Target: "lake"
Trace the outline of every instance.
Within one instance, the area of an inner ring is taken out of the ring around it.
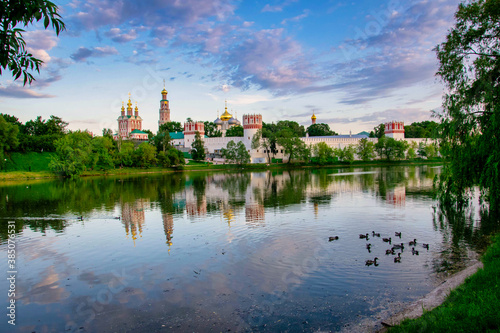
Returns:
[[[9,230],[15,230],[15,300],[16,327],[9,326],[5,318],[0,325],[2,331],[21,332],[92,332],[327,331],[369,331],[380,327],[380,321],[432,290],[446,276],[476,258],[477,239],[482,232],[477,211],[467,216],[457,216],[441,211],[432,196],[433,179],[441,171],[439,166],[424,165],[407,167],[311,169],[287,171],[187,173],[83,179],[75,181],[39,181],[0,185],[1,250],[7,252]],[[3,310],[10,304],[6,294],[10,282],[3,280],[0,286],[4,293]],[[388,255],[385,250],[404,242],[404,249]],[[5,258],[0,266],[7,276],[9,268]],[[378,257],[376,265],[366,265],[366,261]],[[399,252],[402,262],[393,262]],[[368,240],[358,237],[368,232]],[[392,245],[381,239],[390,237]],[[414,239],[418,240],[415,246],[408,245]]]

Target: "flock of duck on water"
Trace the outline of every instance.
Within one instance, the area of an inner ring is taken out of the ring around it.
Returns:
[[[393,246],[391,248],[386,250],[385,255],[396,255],[396,251],[400,250],[394,258],[395,263],[401,263],[401,253],[404,251],[405,245],[403,242],[396,244],[392,245],[392,238],[390,237],[388,238],[382,238],[382,241],[388,243]],[[414,248],[417,244],[417,240],[413,239],[412,241],[409,241],[408,245],[412,247],[412,255],[419,255],[419,251]],[[365,265],[368,266],[375,265],[373,266],[378,266],[377,260],[380,258],[376,257],[372,260],[366,260]],[[364,239],[369,240],[369,234],[368,233],[364,234],[359,234],[359,239]],[[329,237],[329,242],[334,241],[339,239],[338,235]],[[378,237],[379,238],[381,237],[380,233],[376,233],[375,231],[372,231],[372,238]],[[371,243],[367,243],[366,247],[369,253],[371,253]],[[422,247],[427,250],[429,250],[429,244],[422,243]],[[395,232],[395,237],[399,237],[401,240],[401,232]]]

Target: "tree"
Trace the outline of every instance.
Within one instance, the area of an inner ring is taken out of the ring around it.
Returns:
[[[91,165],[89,166],[93,169],[102,170],[106,170],[114,168],[113,158],[114,152],[114,144],[112,139],[106,136],[92,138],[91,142],[92,150]]]
[[[185,161],[184,154],[180,151],[173,147],[170,147],[168,151],[167,152],[167,156],[170,160],[170,161],[173,166],[186,164],[185,163]]]
[[[155,146],[157,150],[162,152],[165,154],[166,151],[170,146],[171,139],[170,134],[162,125],[156,136],[155,136],[153,141]]]
[[[385,135],[385,124],[381,123],[383,124],[380,124],[374,128],[374,131],[371,131],[369,135],[370,138],[380,138]]]
[[[301,139],[299,144],[298,142],[297,151],[296,157],[305,163],[309,163],[311,159],[312,152],[312,148],[310,144],[310,146],[307,146]]]
[[[245,164],[251,161],[250,155],[246,147],[242,141],[239,141],[237,144],[232,140],[228,142],[226,148],[221,148],[221,154],[227,161],[236,163],[241,164]]]
[[[352,163],[354,160],[354,154],[356,153],[356,149],[351,145],[350,145],[343,148],[339,148],[335,149],[335,155],[337,155],[341,161]]]
[[[313,146],[312,150],[316,160],[318,164],[323,165],[324,165],[332,161],[333,161],[334,155],[334,150],[324,142],[319,142],[319,143]]]
[[[43,19],[43,23],[46,30],[51,24],[57,35],[66,28],[58,12],[58,8],[53,2],[42,0],[4,0],[0,5],[1,28],[0,33],[0,75],[2,71],[8,68],[16,80],[23,74],[24,86],[27,83],[31,84],[35,77],[29,72],[34,70],[38,72],[43,61],[34,57],[26,48],[26,44],[22,35],[25,30],[18,27],[22,25],[25,27]]]
[[[226,148],[222,148],[221,151],[221,153],[222,157],[226,159],[227,161],[232,162],[236,161],[236,143],[232,140],[227,143]]]
[[[405,134],[405,138],[435,138],[439,137],[438,128],[439,124],[433,121],[424,121],[422,122],[415,122],[410,125],[404,126]]]
[[[428,144],[424,149],[425,149],[425,153],[428,158],[435,158],[437,155],[437,151],[436,146],[432,143]]]
[[[162,151],[161,150],[158,154],[158,162],[161,166],[165,167],[169,167],[174,166],[181,164],[185,164],[185,161],[182,152],[179,151],[173,147],[170,147],[166,152]]]
[[[277,126],[274,124],[267,124],[263,122],[262,133],[262,137],[265,141],[265,145],[263,145],[263,148],[268,151],[267,152],[269,160],[269,162],[271,161],[270,156],[270,152],[274,157],[277,152]]]
[[[437,73],[447,86],[448,91],[445,97],[441,117],[443,153],[450,163],[447,163],[440,177],[439,187],[442,201],[446,203],[455,203],[461,206],[467,203],[471,197],[471,190],[477,184],[481,190],[483,199],[488,200],[491,208],[498,209],[500,205],[500,149],[500,138],[498,134],[500,130],[500,3],[496,0],[477,0],[460,4],[455,15],[456,23],[447,36],[446,41],[435,48],[440,65]]]
[[[263,128],[258,130],[252,139],[251,146],[252,149],[257,149],[262,148],[265,152],[267,155],[268,163],[272,162],[271,161],[271,152],[273,152],[273,156],[274,156],[274,152],[272,142],[272,138],[268,137],[273,135],[267,130],[269,129]],[[264,135],[268,135],[265,138]]]
[[[407,158],[410,159],[415,159],[417,156],[416,150],[418,149],[418,145],[414,140],[410,145],[407,152]]]
[[[305,137],[305,133],[306,133],[303,125],[299,125],[296,121],[282,120],[284,121],[278,121],[275,128],[276,132],[279,132],[284,130],[288,130],[291,134],[292,136],[301,137]]]
[[[126,140],[123,140],[120,145],[119,151],[117,155],[116,165],[120,165],[121,167],[125,166],[129,167],[133,165],[134,163],[133,155],[134,151],[134,143],[130,141]]]
[[[53,115],[51,115],[49,120],[46,121],[45,125],[45,129],[46,133],[44,134],[49,134],[49,135],[53,134],[58,135],[64,134],[66,132],[66,128],[68,125],[68,123],[63,121],[61,118]]]
[[[310,137],[317,136],[323,136],[338,135],[337,133],[331,130],[328,124],[320,123],[316,124],[313,124],[308,127],[306,132],[308,133]]]
[[[162,124],[159,128],[159,132],[165,132],[165,131],[170,133],[175,132],[182,132],[183,130],[183,128],[180,122],[169,122]]]
[[[102,136],[104,137],[108,137],[112,139],[113,139],[113,131],[111,129],[107,128],[103,128],[102,132]]]
[[[282,136],[277,138],[277,142],[280,146],[284,148],[286,154],[287,152],[288,156],[288,163],[291,163],[292,159],[293,159],[300,154],[301,150],[304,149],[305,144],[299,137],[291,136],[287,135],[289,136]]]
[[[48,121],[39,116],[34,120],[30,120],[20,127],[19,139],[20,143],[19,147],[19,151],[55,151],[55,141],[65,135],[68,123],[63,121],[60,117],[54,116],[52,115]]]
[[[357,154],[359,158],[363,161],[369,161],[375,158],[375,150],[374,143],[365,138],[364,138],[360,140],[356,150],[357,150]]]
[[[52,171],[64,177],[69,177],[73,178],[79,176],[87,167],[90,164],[92,151],[91,142],[91,136],[86,132],[77,131],[68,134],[55,141],[56,155],[52,160],[49,165]]]
[[[157,161],[156,156],[156,150],[154,146],[147,142],[142,142],[138,147],[133,153],[133,159],[136,166],[144,168],[148,168],[156,164]]]
[[[250,163],[251,160],[250,155],[242,141],[239,141],[237,145],[236,146],[236,162],[239,164],[243,164]]]
[[[227,137],[243,137],[244,133],[244,131],[243,127],[239,125],[236,125],[226,130],[225,135]]]
[[[19,131],[18,126],[6,121],[2,115],[0,115],[0,166],[2,166],[4,162],[5,158],[4,156],[4,152],[11,150],[17,147],[18,143],[18,133]]]
[[[4,114],[0,113],[0,116],[2,116],[6,122],[13,124],[18,126],[18,127],[22,125],[22,124],[17,117],[6,114]]]
[[[205,121],[204,123],[205,135],[208,137],[220,137],[222,136],[222,132],[221,131],[217,129],[217,127],[213,122],[209,121]]]
[[[417,154],[422,158],[427,156],[426,151],[426,146],[427,146],[424,142],[420,142],[418,145]]]
[[[205,160],[206,155],[205,154],[205,150],[204,143],[199,132],[197,131],[195,135],[195,139],[193,143],[192,144],[192,149],[191,153],[193,160],[197,161],[201,161]]]
[[[389,138],[384,136],[377,140],[379,141],[375,145],[375,149],[380,157],[388,160],[389,161],[399,159],[405,159],[405,153],[409,146],[406,141],[396,140],[393,138]]]

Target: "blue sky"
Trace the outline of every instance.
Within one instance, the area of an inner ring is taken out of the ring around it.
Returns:
[[[316,114],[317,122],[326,123],[335,131],[344,134],[371,130],[380,123],[392,120],[403,121],[407,124],[431,119],[431,110],[440,110],[444,87],[435,74],[438,64],[433,48],[445,40],[446,33],[452,27],[459,0],[402,0],[324,1],[286,0],[244,1],[222,0],[74,0],[70,1],[55,1],[68,28],[57,37],[52,30],[43,30],[40,25],[31,26],[24,35],[29,50],[45,62],[36,82],[25,87],[4,73],[0,78],[0,94],[1,112],[13,115],[24,121],[40,116],[47,118],[54,114],[69,122],[69,129],[88,129],[99,135],[104,127],[116,130],[122,101],[126,101],[130,91],[133,103],[137,102],[145,129],[157,130],[159,102],[164,79],[170,103],[172,120],[182,122],[189,117],[195,120],[216,120],[218,110],[223,113],[226,98],[229,111],[240,119],[244,113],[261,113],[265,123],[287,119],[309,126],[312,113]]]

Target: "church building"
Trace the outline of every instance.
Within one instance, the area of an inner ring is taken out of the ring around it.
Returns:
[[[114,134],[114,140],[122,139],[126,140],[143,141],[148,141],[148,134],[142,131],[142,119],[139,115],[138,107],[136,102],[135,110],[132,109],[132,104],[129,92],[129,99],[127,105],[126,114],[124,104],[122,101],[121,115],[117,118],[118,124],[118,132]]]

